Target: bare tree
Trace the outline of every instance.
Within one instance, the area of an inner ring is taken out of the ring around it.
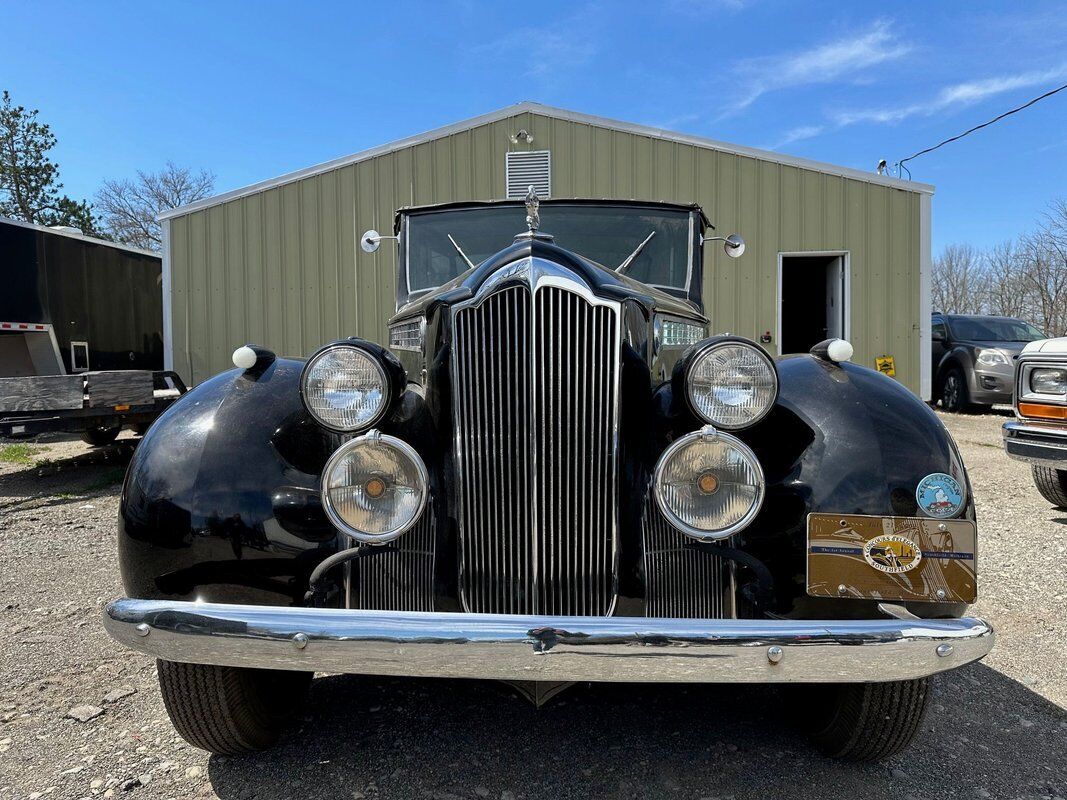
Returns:
[[[932,275],[932,297],[934,309],[946,313],[970,314],[982,311],[985,299],[985,278],[979,252],[971,245],[947,245],[934,263]]]
[[[994,246],[984,254],[982,265],[986,297],[983,311],[990,314],[1028,319],[1033,318],[1033,309],[1025,282],[1025,261],[1018,245],[1011,240]]]
[[[1035,232],[1022,237],[1021,244],[1025,259],[1024,286],[1034,306],[1035,318],[1045,329],[1049,335],[1056,336],[1067,334],[1067,201],[1060,200],[1052,204]]]
[[[159,250],[162,245],[161,225],[156,218],[163,211],[197,201],[211,194],[216,176],[204,170],[194,173],[189,168],[179,167],[168,161],[164,169],[155,173],[138,171],[136,179],[107,180],[96,196],[96,203],[106,230],[115,240],[146,249]]]

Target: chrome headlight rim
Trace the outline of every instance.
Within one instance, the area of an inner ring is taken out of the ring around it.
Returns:
[[[780,380],[777,367],[773,359],[765,349],[752,340],[743,337],[726,335],[712,337],[697,344],[685,360],[685,367],[681,389],[684,394],[687,406],[692,414],[702,423],[713,426],[718,431],[737,431],[749,428],[763,420],[773,409],[777,403],[780,391]],[[741,346],[752,350],[768,367],[774,383],[774,388],[770,401],[759,414],[741,423],[732,424],[709,418],[700,411],[692,393],[693,383],[691,379],[694,370],[703,358],[714,351],[728,346]]]
[[[395,540],[415,526],[421,518],[429,501],[429,475],[424,461],[413,447],[399,438],[372,429],[346,442],[331,455],[322,471],[320,495],[324,511],[335,528],[356,541],[366,544],[385,544]],[[413,463],[422,486],[421,498],[417,509],[408,522],[403,525],[380,534],[371,534],[354,528],[343,519],[333,506],[326,481],[334,468],[349,453],[367,442],[382,443],[397,449]]]
[[[354,339],[333,342],[322,347],[311,355],[304,364],[299,380],[299,390],[301,401],[306,411],[317,424],[329,431],[341,434],[361,434],[372,429],[386,416],[397,395],[394,373],[386,359],[387,351],[372,343]],[[376,414],[368,421],[352,427],[336,426],[318,416],[309,404],[306,392],[308,375],[310,371],[319,360],[328,354],[342,349],[352,349],[360,351],[368,358],[377,369],[383,383],[383,401]]]
[[[748,527],[761,510],[766,494],[766,478],[760,462],[754,451],[737,437],[708,425],[699,431],[684,435],[670,444],[659,457],[653,476],[653,492],[658,508],[670,525],[685,535],[702,542],[723,541]],[[756,499],[743,517],[726,528],[710,531],[694,527],[678,517],[667,501],[663,484],[663,475],[672,457],[679,451],[693,442],[706,437],[712,437],[728,443],[740,452],[756,474]]]

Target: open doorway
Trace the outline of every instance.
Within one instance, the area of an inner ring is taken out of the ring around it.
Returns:
[[[848,253],[842,252],[784,253],[779,255],[777,341],[779,354],[808,352],[815,344],[829,338],[849,338],[848,289]]]

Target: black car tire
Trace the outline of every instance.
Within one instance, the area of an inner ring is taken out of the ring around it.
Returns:
[[[216,754],[239,755],[265,750],[276,742],[289,722],[302,706],[311,682],[312,673],[181,663],[157,660],[157,675],[168,716],[178,733],[190,744]]]
[[[1033,479],[1038,490],[1044,498],[1054,506],[1059,507],[1067,507],[1067,471],[1033,464],[1032,469]]]
[[[86,429],[82,434],[82,440],[89,445],[97,447],[105,446],[114,442],[121,431],[121,426],[112,426],[110,427],[97,427]]]
[[[929,679],[881,683],[811,685],[794,687],[793,711],[800,726],[809,736],[816,747],[828,756],[848,761],[867,762],[888,758],[908,747],[920,730],[930,695]]]
[[[960,367],[951,367],[942,378],[940,395],[942,410],[953,413],[963,413],[969,410],[970,406],[966,377]]]

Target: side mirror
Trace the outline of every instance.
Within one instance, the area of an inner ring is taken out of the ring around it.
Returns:
[[[931,336],[931,342],[943,342],[947,340],[943,332],[939,331],[932,331]]]
[[[370,229],[363,234],[360,241],[361,248],[364,252],[371,253],[375,252],[379,249],[382,239],[397,239],[400,237],[394,236],[384,236],[380,234],[374,229]]]
[[[738,258],[745,252],[746,244],[742,237],[735,233],[725,237],[717,236],[703,238],[702,243],[713,241],[723,241],[724,250],[727,255],[732,258]]]

